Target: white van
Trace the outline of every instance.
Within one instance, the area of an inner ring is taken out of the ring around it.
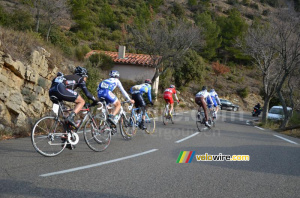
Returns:
[[[268,117],[267,118],[271,120],[283,120],[284,118],[283,107],[281,106],[274,106],[269,110],[268,115]],[[288,107],[287,108],[287,109],[290,115],[292,112],[292,108]]]

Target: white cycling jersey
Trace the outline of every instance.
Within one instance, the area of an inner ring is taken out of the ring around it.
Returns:
[[[101,89],[107,89],[112,92],[116,87],[118,87],[123,95],[127,100],[130,100],[130,98],[128,94],[124,89],[122,85],[122,84],[118,78],[110,78],[108,79],[107,79],[103,81],[99,84],[99,86],[97,90],[98,92]]]
[[[205,100],[207,97],[211,102],[212,104],[213,102],[210,94],[207,90],[203,90],[199,92],[196,94],[196,97],[200,97],[203,96]]]
[[[210,91],[210,93],[209,93],[211,97],[214,97],[215,98],[218,105],[222,104],[220,102],[220,100],[216,91]]]

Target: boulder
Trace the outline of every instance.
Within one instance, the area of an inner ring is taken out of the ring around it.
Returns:
[[[10,55],[6,55],[8,56],[5,56],[4,61],[4,66],[10,69],[14,74],[23,79],[25,79],[25,73],[26,69],[23,63],[17,60],[15,61],[12,59]]]
[[[10,125],[11,123],[11,117],[8,110],[7,109],[4,103],[0,101],[0,123],[4,125]]]
[[[37,71],[39,75],[46,78],[48,74],[48,61],[43,53],[39,53],[41,52],[35,50],[35,51],[32,52],[30,60],[31,64],[31,68],[32,66],[33,70]]]
[[[31,66],[27,66],[26,74],[25,77],[27,81],[28,79],[28,81],[36,84],[38,81],[38,76],[39,76],[37,71],[32,68]]]
[[[0,83],[0,100],[3,100],[1,101],[6,102],[8,100],[10,92],[8,87],[3,83]],[[0,74],[0,80],[2,76]]]
[[[16,121],[15,122],[15,126],[18,127],[22,128],[26,128],[28,124],[27,121],[27,116],[22,112],[20,112],[17,117]]]
[[[20,112],[20,108],[22,104],[23,100],[23,97],[21,93],[17,91],[13,90],[15,91],[12,91],[10,95],[10,99],[6,101],[6,103],[5,104],[7,108],[13,111],[13,112],[18,114]]]

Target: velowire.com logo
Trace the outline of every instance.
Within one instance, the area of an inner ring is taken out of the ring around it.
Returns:
[[[241,161],[250,161],[250,156],[248,155],[224,155],[221,153],[220,153],[217,155],[212,155],[207,153],[200,155],[195,155],[195,151],[181,151],[179,155],[176,163],[191,163],[194,156],[195,156],[197,162],[201,161],[205,162],[206,161]]]

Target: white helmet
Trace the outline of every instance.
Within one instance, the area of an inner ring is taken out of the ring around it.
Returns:
[[[111,70],[113,71],[110,71],[109,76],[113,78],[119,78],[120,76],[119,72],[115,70]]]

